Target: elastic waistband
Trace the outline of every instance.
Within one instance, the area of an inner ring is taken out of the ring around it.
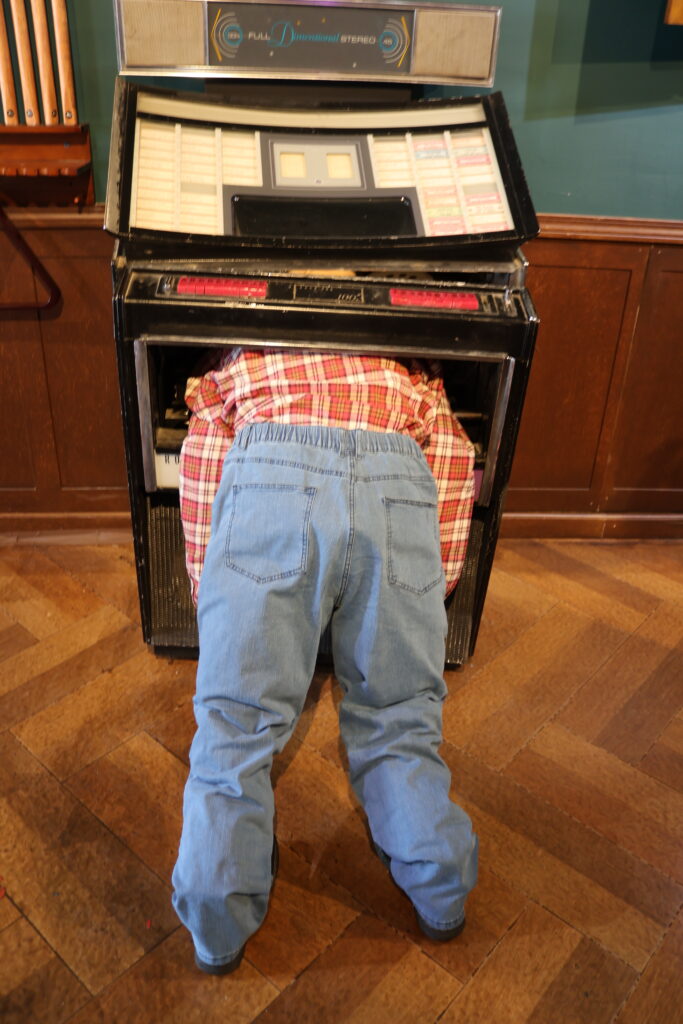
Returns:
[[[340,428],[317,425],[295,425],[269,421],[250,424],[242,428],[235,437],[234,446],[244,449],[258,442],[305,445],[335,450],[340,454],[397,453],[416,458],[423,458],[422,450],[412,437],[403,434],[364,430],[348,430]]]

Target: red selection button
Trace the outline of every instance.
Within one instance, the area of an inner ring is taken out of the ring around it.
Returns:
[[[182,276],[178,280],[175,294],[220,297],[231,297],[249,299],[263,299],[267,297],[268,289],[268,281],[259,279],[243,279],[219,277]]]
[[[199,279],[195,278],[182,277],[178,280],[176,288],[177,294],[182,294],[186,295],[191,294],[197,294],[197,285]]]
[[[431,308],[437,309],[477,311],[481,308],[478,295],[471,293],[448,291],[399,289],[395,288],[389,291],[391,305],[397,306]]]

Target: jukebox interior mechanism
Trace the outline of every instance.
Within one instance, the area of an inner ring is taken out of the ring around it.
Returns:
[[[116,88],[105,225],[117,238],[113,265],[116,338],[144,639],[159,651],[195,655],[198,635],[186,572],[178,496],[179,453],[187,428],[185,385],[209,351],[235,346],[345,352],[440,360],[450,401],[476,451],[476,502],[464,571],[448,604],[447,666],[461,665],[473,651],[491,569],[537,329],[537,319],[525,285],[526,264],[519,247],[539,229],[501,95],[422,101],[402,87],[396,101],[370,102],[361,90],[328,106],[317,105],[313,82],[305,104],[284,102],[281,82],[244,105],[233,92],[182,93],[142,88],[120,77]],[[347,18],[376,19],[381,31],[387,18],[402,17],[411,41],[404,54],[410,82],[431,79],[410,46],[421,47],[449,7],[473,27],[482,47],[479,82],[491,80],[499,10],[435,4],[385,4],[380,1],[372,11],[350,3],[235,4],[235,19],[261,18],[265,26],[254,34],[270,42],[265,51],[244,48],[242,70],[246,76],[306,78],[306,73],[272,64],[274,30],[283,18]],[[136,1],[119,4],[123,70],[145,57],[133,49]],[[382,48],[364,63],[336,67],[327,78],[386,78]],[[164,10],[211,26],[217,5],[164,1]],[[456,61],[444,51],[436,80],[464,81],[467,46]],[[164,48],[151,63],[166,68],[170,59]],[[220,73],[240,77],[239,55],[234,68]]]

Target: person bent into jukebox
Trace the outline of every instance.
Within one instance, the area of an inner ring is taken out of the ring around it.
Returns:
[[[466,898],[477,877],[477,840],[467,814],[449,799],[450,773],[440,755],[446,625],[444,597],[455,585],[462,568],[473,503],[473,450],[450,408],[438,365],[372,356],[236,348],[222,351],[214,368],[187,382],[186,401],[192,413],[180,463],[180,501],[192,595],[197,604],[200,650],[194,703],[197,726],[184,798],[182,835],[173,880],[175,910],[193,937],[197,967],[209,973],[227,974],[240,964],[247,940],[263,923],[277,862],[271,765],[293,732],[313,675],[321,636],[329,625],[335,674],[343,693],[339,715],[352,786],[366,813],[375,850],[414,905],[419,926],[433,940],[453,939],[464,927]]]

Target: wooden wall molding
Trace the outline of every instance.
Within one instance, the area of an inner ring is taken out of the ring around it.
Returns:
[[[550,239],[570,239],[576,241],[609,241],[626,243],[683,245],[683,220],[663,220],[639,218],[623,218],[553,214],[539,214],[540,237]]]
[[[557,539],[604,540],[646,539],[657,540],[683,540],[683,515],[627,515],[516,513],[504,512],[500,537],[514,539],[553,538]],[[0,516],[0,546],[24,545],[75,544],[87,545],[132,543],[132,529],[129,513],[82,516],[78,514],[59,516]]]
[[[39,207],[8,207],[4,210],[19,229],[46,229],[57,230],[65,228],[104,228],[104,204],[97,204],[90,207],[75,208]]]
[[[10,542],[12,538],[30,532],[34,537],[49,536],[65,536],[71,533],[78,537],[87,536],[95,536],[105,532],[109,535],[110,531],[132,531],[130,511],[126,511],[81,512],[75,511],[63,512],[13,512],[0,514],[0,546]]]
[[[608,515],[599,514],[527,513],[505,512],[502,519],[501,536],[505,538],[527,539],[536,538],[613,540],[636,539],[652,539],[683,540],[683,515],[636,514]]]
[[[669,25],[683,25],[683,0],[668,0],[668,3],[665,15],[665,23]]]

